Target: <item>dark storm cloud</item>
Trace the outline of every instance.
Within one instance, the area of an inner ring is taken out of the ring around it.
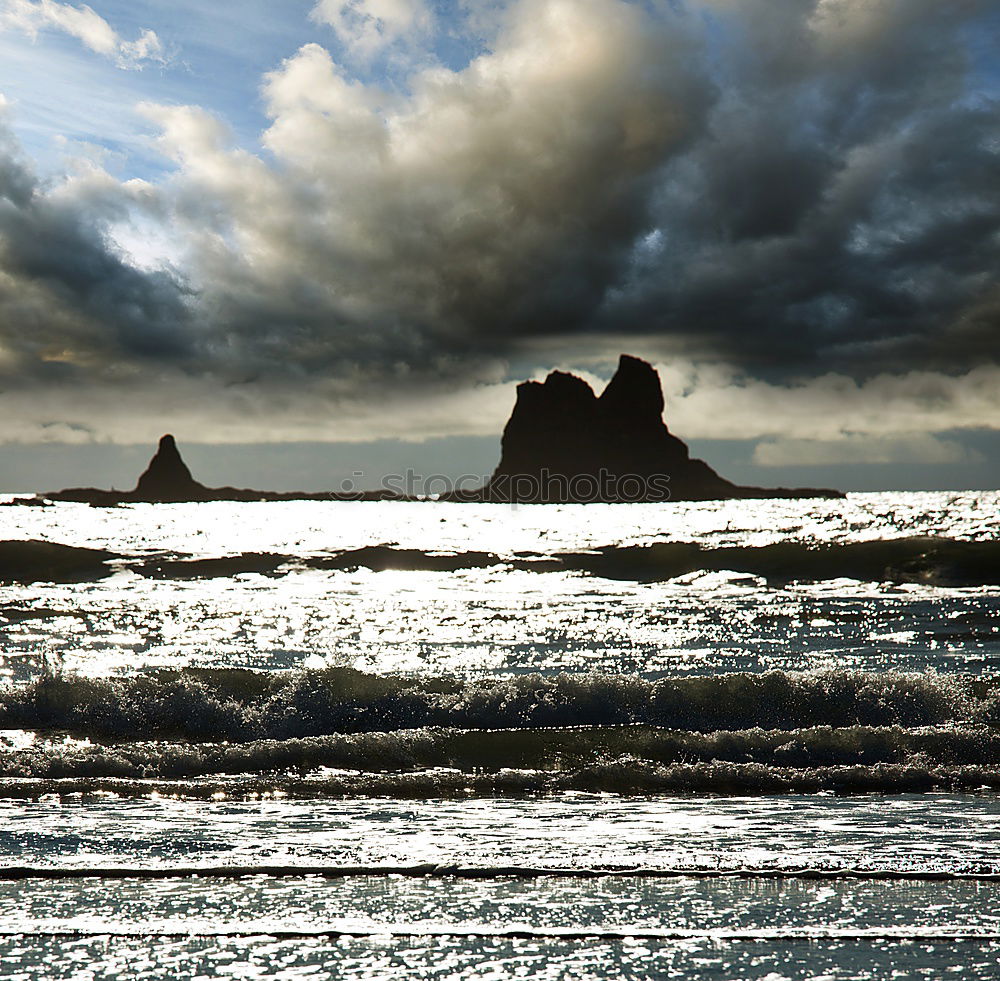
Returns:
[[[821,2],[817,4],[748,3],[717,4],[723,88],[704,139],[669,166],[651,213],[660,234],[654,249],[638,254],[629,285],[603,312],[607,327],[626,319],[654,331],[689,335],[703,350],[732,361],[811,369],[837,367],[855,372],[935,363],[943,367],[965,367],[995,353],[999,330],[992,296],[1000,250],[1000,121],[996,104],[978,96],[967,44],[972,29],[997,33],[997,22],[983,17],[984,4]]]
[[[674,336],[702,355],[782,370],[910,368],[938,359],[960,369],[987,355],[997,333],[993,294],[1000,227],[997,181],[1000,116],[978,88],[968,50],[972,32],[998,31],[985,3],[845,0],[696,0],[655,13],[617,0],[522,0],[510,8],[489,51],[458,72],[435,67],[414,74],[407,93],[387,94],[354,80],[317,45],[307,45],[267,78],[263,92],[272,123],[264,138],[274,163],[228,147],[218,125],[195,108],[148,108],[164,130],[163,147],[181,162],[174,213],[191,240],[204,320],[211,324],[220,354],[252,375],[277,369],[328,372],[348,362],[365,371],[401,364],[438,374],[447,359],[504,352],[527,337],[594,332]]]
[[[88,180],[84,175],[54,191],[41,186],[22,159],[8,133],[0,131],[0,370],[8,384],[28,384],[33,377],[67,378],[80,372],[89,376],[128,370],[136,363],[179,362],[190,353],[187,334],[189,317],[184,292],[176,280],[165,272],[142,272],[125,261],[107,241],[107,223],[123,215],[124,200],[119,187],[108,188],[103,179]]]
[[[197,108],[146,107],[164,133],[162,146],[181,163],[174,214],[191,236],[207,319],[222,327],[231,354],[250,365],[268,351],[260,370],[273,370],[272,346],[284,347],[284,359],[324,372],[343,360],[364,366],[405,364],[440,375],[451,358],[472,358],[505,351],[519,338],[585,327],[629,264],[634,243],[648,228],[650,196],[663,162],[696,139],[715,92],[700,63],[700,42],[688,17],[652,18],[638,6],[609,0],[522,0],[512,11],[491,50],[460,71],[432,68],[413,76],[407,95],[386,94],[352,80],[319,45],[307,45],[268,77],[263,91],[272,123],[264,138],[275,164],[227,147],[225,133]],[[216,236],[201,235],[207,213],[221,222]]]

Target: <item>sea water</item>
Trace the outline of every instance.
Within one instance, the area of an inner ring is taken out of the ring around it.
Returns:
[[[0,976],[14,978],[406,976],[434,978],[994,978],[1000,976],[1000,551],[1000,494],[853,494],[845,501],[758,501],[652,505],[520,506],[382,502],[0,507],[0,552]]]

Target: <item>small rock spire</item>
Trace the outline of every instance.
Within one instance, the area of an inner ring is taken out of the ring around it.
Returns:
[[[160,439],[158,448],[147,468],[139,478],[137,485],[131,496],[134,500],[153,502],[178,502],[204,499],[207,488],[194,480],[190,471],[180,456],[174,437],[168,433]]]

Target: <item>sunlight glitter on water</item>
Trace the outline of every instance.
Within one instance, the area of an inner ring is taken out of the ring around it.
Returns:
[[[358,798],[333,801],[200,802],[165,799],[50,799],[48,804],[0,801],[0,854],[7,864],[67,867],[205,865],[367,865],[458,864],[489,867],[515,864],[542,867],[610,865],[661,868],[858,868],[955,871],[978,869],[1000,872],[1000,796],[901,795],[840,798],[830,796],[625,798],[612,795],[566,794],[533,798],[406,801]]]
[[[130,571],[92,582],[3,586],[0,620],[4,672],[23,680],[48,662],[95,675],[147,666],[191,664],[283,669],[318,663],[353,665],[365,670],[418,672],[621,671],[647,674],[805,668],[837,663],[876,670],[887,654],[900,669],[942,668],[977,673],[994,670],[1000,658],[1000,588],[954,588],[841,580],[770,585],[758,576],[720,571],[684,574],[663,582],[613,580],[575,571],[532,572],[503,565],[450,572],[295,569],[202,578],[150,578]],[[139,506],[105,509],[66,505],[49,508],[5,508],[0,515],[7,538],[32,537],[135,553],[173,552],[213,557],[247,551],[304,557],[393,541],[410,549],[494,552],[509,557],[522,550],[543,553],[654,541],[698,541],[702,546],[873,539],[911,534],[973,538],[996,534],[999,494],[853,494],[848,502],[754,501],[675,505],[518,507],[483,505],[318,503]]]
[[[635,584],[581,577],[577,574],[477,571],[462,572],[297,572],[274,578],[254,575],[180,583],[121,576],[93,584],[4,587],[6,624],[0,621],[4,666],[22,679],[39,670],[50,657],[73,671],[99,675],[146,666],[190,664],[285,669],[312,663],[351,665],[363,670],[420,672],[621,671],[646,675],[744,670],[799,669],[837,664],[878,670],[888,653],[898,669],[948,668],[974,673],[994,670],[1000,658],[1000,597],[996,591],[915,589],[911,592],[812,588],[768,589],[752,583]]]
[[[451,550],[481,549],[507,555],[522,550],[547,552],[595,547],[612,543],[638,544],[655,540],[699,541],[707,545],[759,545],[787,539],[810,541],[872,540],[913,534],[972,539],[995,535],[1000,492],[852,493],[846,501],[812,500],[725,501],[665,504],[521,506],[419,503],[309,502],[238,504],[223,502],[193,505],[132,505],[114,508],[93,508],[65,503],[54,508],[8,508],[3,516],[4,536],[42,539],[115,550],[166,549],[205,555],[221,555],[249,549],[297,554],[395,541],[415,548]]]
[[[381,938],[293,941],[268,938],[179,938],[170,940],[79,938],[54,949],[45,938],[16,938],[0,943],[0,958],[19,965],[18,979],[79,978],[84,970],[88,979],[187,977],[275,978],[284,981],[306,977],[377,979],[402,976],[431,979],[500,979],[521,977],[553,981],[605,981],[609,979],[678,979],[695,977],[723,981],[837,981],[862,978],[906,978],[954,976],[973,981],[992,981],[997,975],[1000,943],[986,941],[959,945],[930,941],[879,940],[862,944],[853,941],[727,942],[713,937],[665,942],[650,941],[570,943],[548,940],[439,938],[403,940],[386,935]]]
[[[995,541],[1000,531],[1000,494],[853,494],[848,501],[768,501],[622,507],[520,507],[423,504],[220,504],[99,508],[3,508],[3,536],[109,549],[127,557],[113,576],[0,586],[1,668],[14,683],[69,673],[128,676],[152,666],[248,667],[270,672],[331,665],[358,667],[376,679],[396,671],[434,684],[570,672],[575,680],[605,673],[610,693],[629,680],[832,667],[830,709],[860,702],[872,719],[910,706],[906,677],[890,689],[852,679],[843,669],[860,669],[876,680],[901,671],[932,671],[931,696],[959,706],[969,678],[994,678],[1000,658],[1000,588],[988,576],[954,588],[874,573],[862,582],[825,567],[782,578],[717,566],[652,576],[582,563],[540,571],[516,560],[518,551],[541,555],[665,541],[748,548],[775,543],[868,542],[912,536]],[[17,963],[18,979],[179,975],[386,977],[404,970],[417,977],[714,977],[730,979],[932,977],[993,978],[1000,975],[1000,947],[991,940],[955,940],[955,931],[999,931],[996,881],[909,882],[595,879],[317,878],[250,875],[235,879],[24,879],[0,884],[0,932],[24,930],[26,937],[0,936],[0,964]],[[45,753],[72,728],[55,716],[56,735],[36,739],[22,729],[0,737],[12,796],[31,769],[16,753],[30,754],[39,768],[74,765],[80,796],[43,779],[48,797],[0,802],[0,864],[63,869],[168,869],[226,865],[251,873],[264,867],[415,865],[587,869],[596,865],[713,870],[866,869],[889,874],[1000,874],[1000,798],[994,793],[743,796],[541,793],[467,799],[463,772],[450,799],[355,796],[283,799],[283,771],[270,773],[277,797],[229,799],[223,765],[214,800],[174,799],[141,777],[154,752],[183,759],[272,759],[262,744],[119,744]],[[421,928],[472,932],[502,927],[693,931],[686,937],[571,941],[542,936],[413,938],[117,937],[44,938],[39,930],[135,928],[208,932],[228,925],[243,932],[301,925],[363,932]],[[493,552],[502,559],[446,572],[321,565],[341,550],[388,544],[420,554]],[[976,752],[987,717],[959,715],[920,737]],[[275,552],[285,564],[191,573],[169,560],[239,555]],[[127,797],[99,793],[85,775],[115,768],[137,775]],[[858,742],[873,780],[896,731],[882,728]],[[786,762],[808,757],[801,734],[774,752]],[[138,710],[121,699],[91,704],[98,717]],[[224,678],[197,705],[231,705]],[[844,749],[820,733],[812,737],[816,759]],[[533,711],[554,695],[529,676]],[[419,737],[408,730],[390,744],[406,757]],[[166,572],[144,571],[139,556],[167,561]],[[778,677],[776,692],[800,691],[792,675]],[[913,760],[911,770],[922,773],[941,763]],[[150,695],[142,709],[156,715],[158,696]]]

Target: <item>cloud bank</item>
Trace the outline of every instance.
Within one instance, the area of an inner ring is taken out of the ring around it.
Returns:
[[[224,122],[197,105],[143,105],[173,175],[158,185],[117,179],[90,166],[55,186],[41,184],[8,136],[0,145],[0,374],[8,399],[43,390],[59,420],[73,392],[106,385],[127,401],[130,391],[202,391],[206,418],[234,392],[255,392],[287,439],[296,395],[352,413],[349,429],[390,392],[480,392],[547,343],[565,366],[594,338],[613,351],[626,336],[666,353],[688,380],[671,402],[671,424],[680,434],[830,440],[1000,425],[997,358],[1000,315],[997,81],[977,54],[1000,34],[1000,20],[985,0],[944,5],[934,0],[698,0],[656,5],[620,0],[520,0],[463,18],[464,4],[448,11],[479,52],[452,68],[431,55],[446,18],[421,0],[322,0],[313,11],[318,40],[290,54],[261,80],[260,97],[270,122],[258,148],[234,145]],[[45,1],[9,0],[4,23],[65,29],[108,58],[124,59],[127,46],[95,11]],[[170,246],[159,267],[132,259],[124,247],[128,225],[154,228]],[[98,434],[121,433],[96,408],[88,424]],[[353,67],[390,54],[391,67],[376,76]],[[135,61],[160,51],[154,36]]]

